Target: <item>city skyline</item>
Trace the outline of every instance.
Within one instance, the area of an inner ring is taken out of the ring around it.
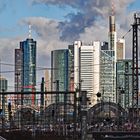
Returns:
[[[67,48],[68,45],[73,43],[75,39],[76,40],[81,40],[84,42],[89,42],[97,40],[102,41],[107,41],[108,37],[108,18],[110,14],[111,7],[112,1],[110,0],[89,0],[86,2],[82,2],[79,0],[67,2],[62,0],[57,1],[45,0],[25,0],[24,2],[21,0],[15,0],[11,2],[10,0],[1,1],[0,10],[0,16],[2,20],[0,27],[1,32],[0,37],[0,43],[1,41],[0,49],[1,57],[0,59],[2,63],[14,64],[14,49],[19,47],[19,42],[28,38],[28,25],[31,24],[32,26],[32,36],[37,42],[37,51],[38,55],[37,60],[37,65],[43,67],[50,67],[50,60],[51,50],[63,48]],[[133,22],[133,13],[139,8],[138,6],[140,2],[137,0],[123,0],[119,1],[114,0],[117,31],[118,37],[121,37],[130,29]],[[9,73],[4,73],[4,77],[6,77],[11,85],[14,89],[14,84],[10,81],[14,81],[14,78],[10,75],[14,75],[14,72]],[[14,68],[10,66],[1,65],[1,71],[14,71]],[[128,46],[126,52],[126,57],[131,57],[129,52],[132,46]],[[126,46],[130,44],[130,40],[131,34],[126,37]],[[40,73],[37,75],[41,75],[41,71]],[[38,78],[41,82],[41,76],[40,79]],[[9,53],[6,55],[7,51]]]

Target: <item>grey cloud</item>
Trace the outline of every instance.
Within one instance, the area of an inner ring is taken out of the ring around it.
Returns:
[[[103,20],[107,18],[108,18],[109,14],[111,14],[111,7],[112,1],[110,0],[32,0],[32,2],[37,4],[42,3],[48,5],[64,6],[63,7],[69,6],[77,10],[78,12],[74,14],[75,13],[70,13],[66,16],[68,20],[63,21],[59,23],[58,28],[59,29],[61,33],[60,35],[60,39],[67,41],[73,41],[79,39],[81,33],[84,33],[86,28],[89,27],[94,26],[94,23],[98,20]],[[126,10],[127,6],[135,0],[114,0],[115,8],[115,12],[116,16],[124,19],[124,17]]]
[[[43,54],[47,53],[47,55],[50,55],[50,51],[54,49],[58,49],[62,47],[67,47],[67,44],[69,44],[78,39],[83,41],[88,42],[96,40],[103,41],[108,41],[108,17],[111,12],[111,0],[33,0],[34,2],[39,3],[43,3],[47,5],[52,4],[52,5],[65,6],[70,6],[76,9],[77,9],[78,12],[74,14],[75,13],[69,13],[67,16],[65,21],[61,21],[50,20],[46,18],[37,18],[37,17],[24,20],[25,23],[31,22],[33,26],[35,31],[40,38],[42,40],[40,40],[42,48],[40,50]],[[115,11],[117,30],[118,37],[122,37],[131,27],[131,25],[133,22],[133,17],[132,13],[128,15],[127,12],[127,6],[131,4],[135,0],[114,0],[115,6]],[[131,47],[130,43],[126,43],[127,45],[127,49],[125,49],[130,51]],[[130,34],[128,39],[128,36],[126,39],[130,40]],[[63,42],[66,41],[66,43]]]
[[[0,38],[0,60],[2,64],[1,65],[1,72],[2,76],[6,78],[8,81],[8,91],[14,91],[14,49],[18,47],[19,47],[19,41],[21,41],[21,38],[19,37],[17,38]],[[9,65],[2,65],[5,64],[13,64],[13,66]],[[4,70],[4,74],[3,72]]]

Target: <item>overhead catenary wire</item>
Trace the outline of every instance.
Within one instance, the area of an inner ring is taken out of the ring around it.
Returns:
[[[36,71],[49,70],[59,70],[59,68],[58,67],[54,68],[46,67],[37,66],[36,69]],[[88,65],[83,65],[81,66],[87,68],[88,67],[92,67],[98,65],[102,65],[113,64],[113,62],[111,63],[104,63],[96,64],[90,65],[92,64]],[[0,62],[0,66],[2,67],[2,65],[11,66],[13,67],[18,66],[22,66],[20,65],[15,64],[7,63]],[[8,70],[2,70],[4,71],[0,71],[0,73],[12,73],[17,72],[15,70],[11,70],[7,71]],[[69,67],[69,72],[70,71],[72,71],[70,69],[74,69],[72,68],[77,67],[77,68],[80,66],[75,66],[73,67]],[[26,71],[30,71],[28,70],[23,70]],[[25,67],[26,67],[26,66],[25,65]],[[28,66],[27,65],[27,67],[28,67]],[[61,68],[61,70],[62,70],[62,69]],[[21,71],[22,71],[22,70],[21,69]]]
[[[133,29],[131,28],[120,38],[124,39],[127,34]]]

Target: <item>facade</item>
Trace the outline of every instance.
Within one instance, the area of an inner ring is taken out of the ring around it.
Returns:
[[[108,42],[101,42],[101,50],[109,50],[109,47]]]
[[[74,79],[75,89],[77,89],[77,88],[83,91],[87,90],[87,96],[90,100],[90,106],[92,106],[96,104],[98,100],[97,97],[97,93],[100,92],[104,101],[107,101],[116,102],[116,77],[115,64],[116,66],[115,59],[115,51],[113,50],[109,50],[109,47],[107,42],[99,43],[101,42],[93,42],[93,44],[89,45],[83,45],[81,41],[77,41],[75,42],[74,43],[74,58],[73,56],[74,62],[73,60],[74,66]]]
[[[116,84],[117,90],[117,103],[119,103],[122,107],[127,108],[131,107],[132,103],[132,60],[126,59],[121,59],[123,60],[118,60],[117,63],[116,67],[117,69],[117,80]]]
[[[85,45],[81,46],[80,50],[81,54],[80,56],[81,58],[81,90],[84,91],[88,91],[87,96],[88,97],[92,97],[94,91],[93,87],[94,83],[93,85],[94,73],[94,47],[93,45],[89,46],[83,46]]]
[[[54,91],[68,91],[69,89],[69,84],[70,80],[69,75],[69,61],[70,63],[69,57],[70,59],[69,54],[69,50],[67,49],[64,49],[60,50],[55,50],[51,52],[51,69],[52,67],[51,76],[51,90]],[[60,103],[60,101],[63,102],[64,100],[64,96],[59,96],[59,98],[57,98]],[[56,99],[52,97],[52,100]]]
[[[36,81],[36,40],[35,42],[32,38],[28,38],[24,41],[20,42],[20,48],[15,50],[15,91],[21,92],[26,92],[30,91],[31,92],[35,91]],[[34,104],[35,99],[34,95],[24,95],[24,103],[31,104],[31,100],[32,100],[32,104]]]
[[[105,101],[112,102],[116,102],[116,79],[115,74],[116,76],[114,69],[116,64],[115,61],[115,52],[112,50],[101,50],[100,59],[100,93],[102,93],[102,100]]]
[[[49,70],[46,70],[45,73],[45,81],[44,85],[45,87],[45,91],[51,91],[51,79]],[[45,105],[46,107],[51,104],[51,94],[45,94]]]
[[[8,85],[8,81],[6,80],[7,79],[1,76],[0,77],[0,92],[4,92],[7,91]]]
[[[49,70],[45,70],[45,91],[50,91],[51,87],[50,85],[51,83],[51,79]]]
[[[70,85],[69,90],[71,91],[75,91],[74,77],[74,45],[70,45],[68,46],[70,58],[69,68],[70,72],[70,84],[69,87]],[[77,88],[77,87],[76,86],[76,88]]]
[[[125,40],[123,39],[118,39],[117,44],[117,51],[116,49],[117,53],[116,52],[117,55],[117,60],[120,60],[125,59]]]
[[[36,41],[35,41],[32,39],[28,39],[30,38],[26,39],[26,41],[24,41],[20,42],[20,48],[22,52],[22,74],[21,78],[22,84],[22,90],[25,91],[33,91],[35,89],[36,83]]]
[[[116,53],[116,47],[117,37],[116,32],[115,21],[115,17],[116,16],[112,15],[110,16],[109,17],[109,50],[114,50]]]
[[[113,50],[108,46],[107,48],[107,42],[103,42],[101,46],[101,50],[100,59],[101,63],[100,68],[100,92],[103,93],[103,100],[106,101],[117,102],[117,92],[116,81],[117,75],[116,77],[117,71],[117,70],[116,66],[118,61],[124,59],[125,59],[125,41],[124,39],[120,39],[116,42],[114,41],[113,45],[115,43],[117,43],[116,48],[117,49]],[[111,28],[110,31],[113,31]]]
[[[15,92],[20,92],[21,90],[21,85],[22,87],[21,83],[21,81],[22,69],[21,71],[22,65],[22,53],[21,49],[15,49]]]
[[[110,43],[106,42],[101,42],[103,43],[97,42],[93,42],[93,44],[89,45],[85,45],[80,41],[75,41],[73,45],[69,45],[70,52],[72,53],[72,61],[71,78],[73,82],[72,86],[73,88],[72,89],[76,91],[77,90],[80,95],[80,90],[83,91],[87,90],[87,96],[89,97],[91,105],[92,106],[96,104],[98,99],[97,98],[97,93],[100,92],[101,94],[101,98],[103,101],[112,102],[116,103],[118,98],[116,92],[117,94],[116,79],[116,65],[117,61],[122,58],[124,59],[125,57],[125,44],[124,40],[119,40],[116,47],[116,31],[115,33],[113,32],[115,36],[114,37],[112,45],[113,47],[110,46]],[[110,29],[111,32],[114,29]]]
[[[2,113],[4,114],[7,119],[8,116],[7,107],[8,103],[7,105],[8,101],[8,98],[6,94],[5,96],[2,94],[0,96],[0,109],[2,109]],[[1,93],[6,92],[8,88],[8,83],[7,79],[3,77],[0,75],[0,91]]]
[[[97,103],[97,95],[96,97],[97,92],[99,92],[99,75],[100,58],[99,60],[100,54],[100,42],[93,42],[92,44],[88,45],[84,44],[80,41],[75,41],[74,44],[69,46],[69,50],[70,49],[72,54],[72,58],[71,60],[72,62],[72,66],[71,73],[73,81],[73,86],[71,87],[74,87],[73,90],[78,91],[79,95],[78,93],[77,96],[80,96],[80,91],[87,91],[87,96],[90,100],[91,106]]]

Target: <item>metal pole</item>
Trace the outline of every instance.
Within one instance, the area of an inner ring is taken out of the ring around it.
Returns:
[[[59,89],[59,80],[56,80],[56,93],[55,97],[56,95],[55,100],[56,100],[55,103],[55,114],[54,115],[55,119],[54,117],[55,121],[55,124],[56,126],[58,121],[59,123],[58,119],[59,115],[57,114],[61,113],[59,111],[59,105],[58,107],[59,103],[59,91],[58,93]],[[56,127],[55,125],[55,129],[58,129]],[[58,132],[59,134],[59,130],[57,130]]]
[[[17,81],[16,86],[16,92],[19,92],[19,77],[20,73],[16,73],[16,83]],[[15,105],[18,107],[19,103],[19,95],[17,93],[16,98],[17,96],[16,103]],[[20,84],[20,86],[21,86],[21,85]],[[15,107],[15,109],[16,109],[16,108]]]
[[[4,89],[2,89],[2,131],[4,131],[4,125],[5,113],[5,100]]]
[[[44,77],[42,77],[41,88],[41,101],[40,110],[41,122],[42,125],[42,121],[45,119],[43,119],[43,115],[44,101],[44,92],[43,94],[44,90]]]
[[[82,121],[81,128],[81,140],[86,140],[87,136],[87,91],[82,91],[81,94],[81,100],[82,98],[81,103],[81,121],[82,119],[81,123]]]
[[[74,115],[73,113],[74,121],[74,140],[76,139],[76,130],[77,116],[77,94],[76,96],[77,92],[75,92],[74,95]]]

